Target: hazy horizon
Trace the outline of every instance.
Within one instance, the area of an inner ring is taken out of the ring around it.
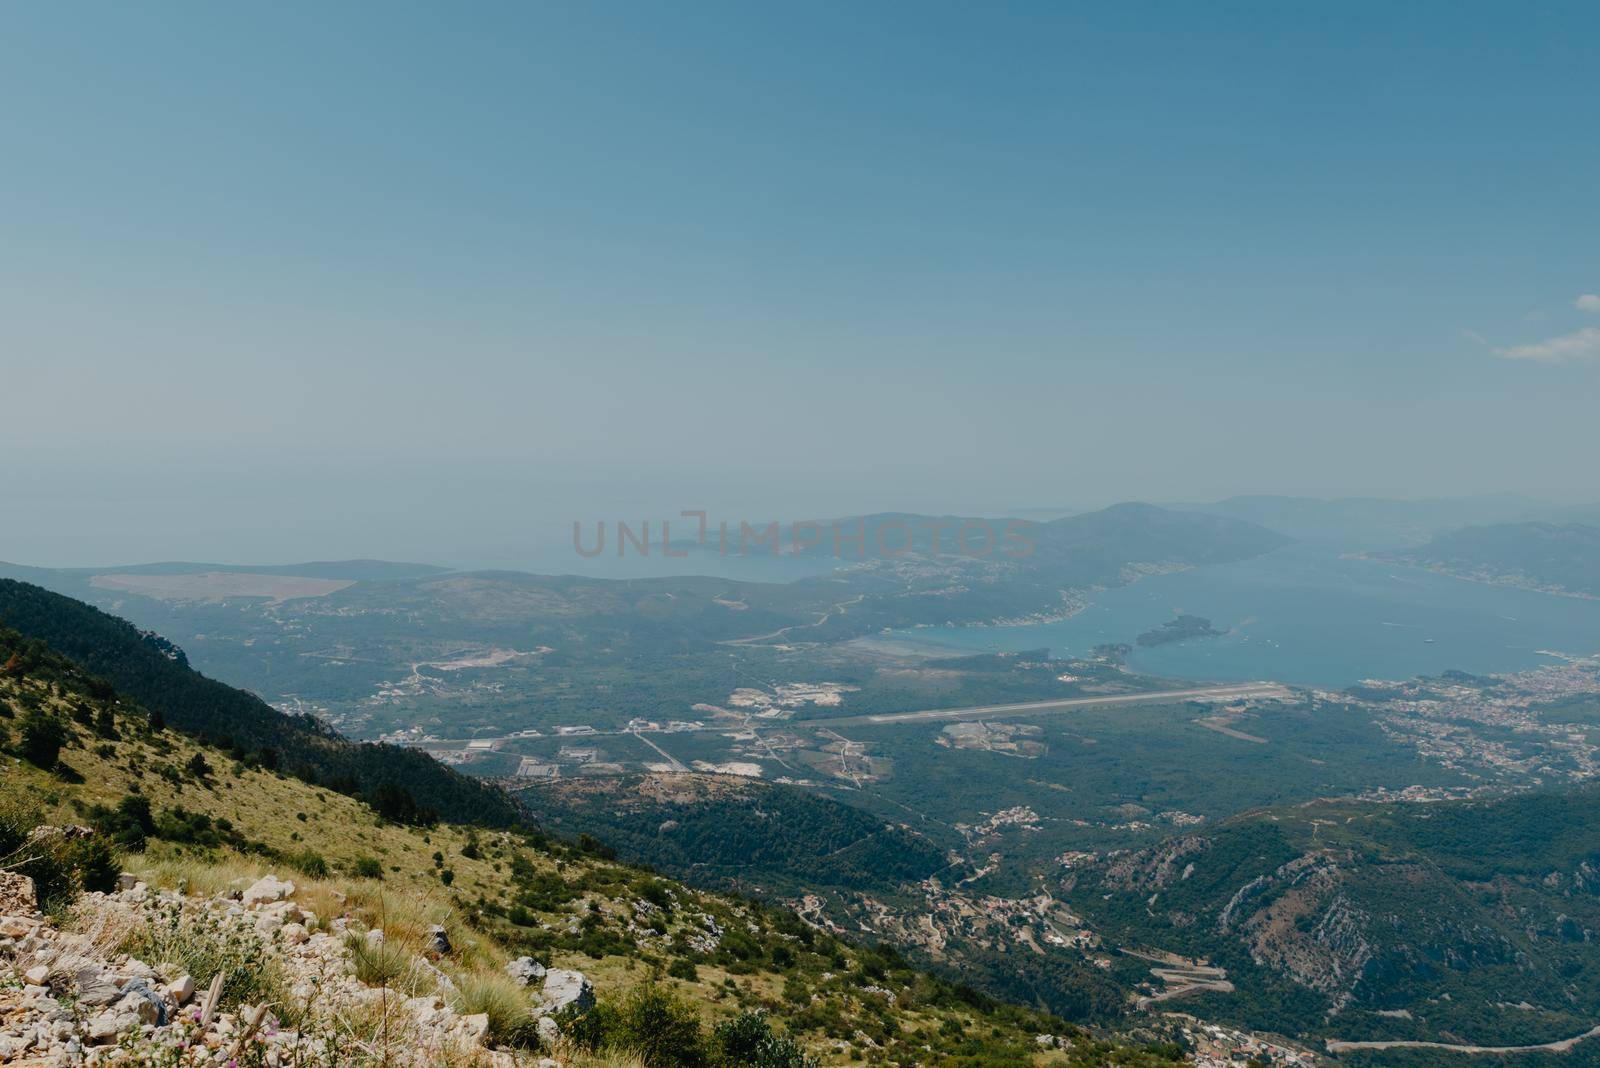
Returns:
[[[578,571],[617,570],[609,557],[590,566],[572,550],[572,523],[629,522],[672,520],[674,531],[692,530],[694,519],[679,519],[685,509],[700,509],[731,522],[781,522],[897,512],[937,515],[1014,516],[1041,521],[1134,501],[1172,508],[1253,497],[1434,502],[1508,499],[1506,518],[1518,518],[1523,501],[1532,510],[1600,504],[1600,497],[1558,497],[1507,490],[1455,495],[1240,493],[1213,497],[1128,494],[1052,501],[1009,499],[998,493],[943,496],[937,493],[833,493],[823,486],[788,495],[753,485],[719,499],[687,486],[679,493],[662,480],[640,484],[632,479],[544,481],[511,468],[457,475],[371,469],[330,470],[328,466],[251,471],[246,478],[224,465],[190,467],[175,481],[167,468],[71,470],[46,465],[19,479],[17,468],[0,473],[0,487],[13,508],[3,539],[0,561],[34,567],[93,568],[160,562],[193,562],[262,566],[349,559],[385,559],[467,569]]]
[[[7,171],[0,179],[1,559],[56,565],[181,558],[280,561],[360,555],[491,564],[527,559],[545,524],[703,508],[786,517],[896,510],[984,513],[1259,494],[1432,498],[1513,490],[1569,503],[1600,500],[1595,406],[1600,397],[1600,204],[1593,195],[1600,141],[1584,136],[1600,77],[1590,55],[1600,12],[1586,4],[1497,9],[1435,4],[1215,10],[1173,3],[1127,8],[814,5],[784,10],[711,3],[685,13],[648,5],[481,5],[470,20],[424,5],[240,8],[16,7],[0,45]]]

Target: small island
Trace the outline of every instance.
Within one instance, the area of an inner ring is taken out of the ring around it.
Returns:
[[[1180,615],[1175,618],[1157,627],[1138,635],[1136,642],[1141,647],[1153,647],[1200,637],[1216,636],[1227,633],[1215,628],[1210,620],[1203,617],[1188,615]]]

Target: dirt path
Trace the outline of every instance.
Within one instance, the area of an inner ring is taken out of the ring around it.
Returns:
[[[1230,726],[1227,721],[1216,718],[1200,718],[1193,721],[1198,725],[1224,735],[1244,741],[1259,744],[1267,744],[1268,739],[1240,731]]]
[[[675,772],[686,773],[692,770],[657,744],[636,731],[629,731],[635,738],[655,751],[665,759]]]
[[[871,775],[870,760],[865,755],[865,745],[848,739],[834,731],[825,728],[818,731],[818,734],[831,738],[839,744],[840,776],[849,778],[857,790],[862,789],[862,774]],[[862,773],[858,774],[850,768],[850,759],[854,755],[863,763]]]
[[[819,627],[826,623],[836,614],[842,614],[848,607],[865,599],[866,595],[862,594],[856,597],[836,604],[830,609],[820,615],[816,621],[808,624],[801,623],[793,624],[767,634],[743,638],[725,640],[718,643],[724,645],[745,645],[758,643],[781,637],[795,630]]]

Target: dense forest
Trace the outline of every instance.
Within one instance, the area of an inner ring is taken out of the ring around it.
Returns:
[[[859,809],[793,787],[755,782],[721,782],[702,788],[680,785],[681,796],[662,795],[656,788],[657,780],[633,776],[625,779],[575,780],[527,789],[518,796],[543,825],[565,834],[593,833],[628,860],[712,887],[787,889],[794,888],[882,890],[920,881],[950,863],[940,846],[915,832],[890,824]]]

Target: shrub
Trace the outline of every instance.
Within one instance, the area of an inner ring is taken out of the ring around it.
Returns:
[[[583,1014],[570,1009],[563,1010],[556,1018],[568,1042],[577,1048],[591,1052],[597,1052],[605,1048],[612,1037],[618,1032],[619,1012],[616,1006],[608,1002],[602,1002]]]
[[[527,878],[518,903],[527,908],[543,912],[552,912],[583,894],[582,888],[568,883],[558,873],[546,871]]]
[[[599,857],[608,860],[615,859],[615,851],[587,833],[583,833],[578,837],[577,848],[580,853]]]
[[[713,1061],[696,1012],[693,1006],[667,989],[652,983],[634,988],[621,1003],[603,1002],[587,1013],[566,1017],[561,1024],[569,1041],[579,1048],[591,1051],[615,1051],[633,1055],[647,1068],[707,1068]]]
[[[232,825],[223,820],[213,820],[209,815],[199,812],[192,812],[180,806],[161,813],[155,821],[155,835],[168,841],[214,848],[227,843]]]
[[[757,1012],[749,1012],[718,1025],[713,1035],[719,1052],[728,1064],[749,1068],[815,1068],[817,1061],[806,1054],[803,1048],[791,1036],[774,1034],[763,1015]]]
[[[659,879],[650,878],[641,882],[637,888],[641,898],[670,915],[675,902],[671,889],[666,883]]]
[[[102,836],[96,834],[87,836],[64,836],[56,850],[61,860],[74,874],[78,889],[106,893],[116,888],[119,871],[119,865],[109,842]]]
[[[383,870],[380,860],[370,856],[357,857],[352,866],[352,873],[357,877],[375,879],[379,880],[383,879]]]
[[[21,721],[21,755],[36,766],[46,770],[54,769],[59,760],[60,751],[67,739],[66,727],[57,716],[40,711],[31,711]]]
[[[761,959],[762,949],[759,943],[744,932],[736,929],[730,929],[723,936],[719,944],[718,951],[720,956],[742,962]]]
[[[94,717],[94,731],[103,738],[114,739],[118,737],[114,712],[109,705],[102,705]]]
[[[170,962],[193,977],[198,988],[205,989],[219,972],[224,977],[218,1006],[224,1011],[232,1011],[242,1004],[259,1004],[265,1001],[283,1002],[283,978],[266,952],[261,937],[246,917],[233,917],[207,910],[184,909],[178,902],[166,902],[147,910],[145,927],[135,931],[122,949],[141,960]]]
[[[42,812],[23,799],[0,796],[0,870],[14,871],[33,880],[38,904],[47,911],[59,911],[71,903],[82,890],[108,891],[115,886],[118,868],[109,842],[102,835],[74,833],[41,825]]]
[[[313,878],[325,878],[329,873],[329,865],[325,858],[319,853],[313,850],[308,849],[286,855],[284,859],[289,864],[302,873]]]
[[[39,825],[41,814],[37,809],[18,798],[7,795],[0,795],[0,868],[5,867],[8,859],[28,841],[33,829]]]
[[[646,984],[631,991],[624,1000],[617,1016],[615,1033],[609,1043],[636,1054],[647,1068],[698,1068],[710,1063],[697,1012],[692,1005],[666,988],[653,984]]]
[[[438,816],[427,808],[419,805],[405,788],[392,783],[385,783],[376,787],[365,799],[382,817],[396,823],[430,827],[438,823]]]
[[[146,839],[156,831],[149,800],[141,796],[129,794],[120,801],[114,810],[96,804],[91,810],[90,817],[97,830],[113,839],[120,848],[132,852],[142,852],[146,845]]]

